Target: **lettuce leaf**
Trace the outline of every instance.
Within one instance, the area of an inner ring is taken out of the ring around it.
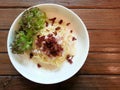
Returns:
[[[40,31],[43,27],[44,29],[46,17],[46,14],[39,9],[40,8],[34,7],[36,8],[32,8],[24,12],[21,19],[20,24],[20,26],[19,30],[17,30],[15,34],[15,38],[12,44],[12,52],[16,54],[23,54],[24,52],[32,49],[33,39],[34,35],[36,35],[38,31]]]

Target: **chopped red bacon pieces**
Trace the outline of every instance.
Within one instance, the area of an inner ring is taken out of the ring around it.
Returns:
[[[33,53],[31,51],[30,56],[30,60],[33,56]]]
[[[72,56],[68,54],[66,57],[67,61],[71,64],[73,63],[72,58],[73,60],[73,56]]]
[[[75,37],[72,37],[72,41],[77,40]]]
[[[60,27],[56,27],[55,30],[60,30],[62,28]]]
[[[37,43],[38,43],[40,44],[35,44],[40,48],[44,48],[42,50],[46,55],[50,57],[52,56],[56,57],[57,56],[63,55],[62,54],[63,49],[61,45],[58,44],[56,38],[52,36],[54,35],[52,34],[48,34],[46,39],[45,36],[42,36],[37,39]],[[44,43],[43,44],[43,42],[44,42]]]
[[[67,23],[66,26],[69,26],[70,24],[71,23]]]
[[[62,18],[59,22],[59,24],[62,24],[63,22]]]
[[[49,34],[46,36],[51,37],[53,36],[53,34]]]
[[[41,35],[37,35],[37,38],[41,37],[39,36]]]
[[[49,22],[45,21],[46,27],[48,27],[48,23]]]
[[[71,64],[74,62],[70,59],[66,60]]]
[[[74,31],[70,30],[70,34],[71,33]]]
[[[56,17],[49,19],[52,23],[52,25],[53,25],[56,19]]]
[[[56,30],[55,32],[53,32],[56,37],[57,33]]]
[[[42,66],[38,63],[37,66],[39,68]]]
[[[38,38],[38,41],[41,42],[45,40],[45,36],[40,36],[42,37]]]
[[[36,45],[39,47],[41,47],[42,43],[43,40],[44,42],[45,36],[40,36],[42,37],[38,36],[37,37]]]

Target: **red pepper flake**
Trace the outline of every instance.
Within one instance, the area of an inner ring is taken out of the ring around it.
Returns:
[[[66,26],[69,26],[70,24],[71,23],[67,23]]]
[[[62,24],[63,22],[62,18],[59,22],[59,24]]]
[[[48,20],[52,21],[52,25],[53,25],[56,19],[56,17],[55,17]]]
[[[70,30],[70,34],[71,33],[74,31]]]
[[[62,28],[60,27],[56,27],[55,30],[60,30]]]
[[[33,53],[31,51],[30,56],[30,60],[33,56]]]
[[[66,57],[67,61],[71,64],[73,63],[72,58],[73,60],[73,56],[72,56],[68,54]]]
[[[39,68],[42,66],[38,63],[37,66]]]
[[[72,37],[72,41],[77,40],[75,37]]]
[[[46,27],[48,27],[48,23],[49,22],[45,21],[46,25]]]

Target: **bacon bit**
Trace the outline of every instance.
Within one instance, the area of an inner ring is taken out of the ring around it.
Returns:
[[[38,38],[39,43],[40,42],[44,41],[45,37],[46,36],[40,36],[42,37]]]
[[[70,30],[70,34],[71,33],[74,31]]]
[[[66,59],[69,59],[70,55],[68,54],[66,57]]]
[[[53,25],[56,19],[56,17],[55,17],[48,20],[52,21],[52,25]]]
[[[39,68],[42,66],[38,63],[37,66]]]
[[[71,65],[73,62],[70,58],[69,60],[67,60]]]
[[[46,27],[48,27],[48,23],[49,22],[45,21],[46,25]]]
[[[37,38],[41,37],[39,36],[41,35],[37,35]]]
[[[54,35],[52,34],[48,34],[47,37],[49,38],[45,38],[45,36],[42,36],[37,39],[37,41],[36,46],[37,44],[38,48],[42,48],[42,50],[46,55],[50,57],[52,56],[56,57],[57,56],[63,55],[62,54],[63,49],[61,45],[58,44],[56,38],[52,36]]]
[[[70,57],[69,53],[66,57],[67,60],[70,59],[71,55]]]
[[[70,56],[69,53],[66,57],[67,61],[71,64],[73,63],[72,58],[73,60],[73,56]]]
[[[67,23],[66,26],[69,26],[70,24],[71,23]]]
[[[40,47],[41,46],[41,42],[40,44],[37,40],[36,43],[35,43],[37,47]]]
[[[49,34],[46,36],[51,37],[53,36],[53,34]]]
[[[31,51],[30,56],[30,60],[33,56],[33,53]]]
[[[63,22],[62,18],[59,22],[59,24],[62,24]]]
[[[55,30],[60,30],[62,28],[60,27],[56,27]]]
[[[56,37],[57,33],[56,30],[55,32],[53,32]]]
[[[77,40],[75,37],[72,37],[72,41]]]
[[[40,46],[41,48],[42,42],[43,41],[45,40],[45,36],[40,36],[42,37],[38,37],[36,44],[39,48]]]

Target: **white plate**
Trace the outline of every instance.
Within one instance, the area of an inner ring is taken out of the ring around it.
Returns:
[[[24,11],[16,18],[11,27],[8,35],[7,44],[8,54],[10,58],[11,62],[18,72],[24,76],[26,78],[32,81],[37,83],[48,84],[52,84],[56,83],[61,82],[68,79],[77,73],[79,70],[83,65],[85,61],[88,54],[89,48],[89,38],[87,30],[85,25],[81,19],[72,11],[63,6],[55,4],[40,4],[32,7],[39,7],[42,11],[46,12],[47,16],[50,17],[55,17],[62,18],[62,19],[71,23],[71,26],[72,30],[75,30],[77,39],[77,46],[76,44],[77,49],[75,57],[73,59],[73,64],[70,64],[67,62],[64,63],[60,70],[55,71],[51,71],[43,69],[40,68],[40,69],[36,67],[36,65],[29,60],[31,62],[26,62],[28,58],[24,57],[19,57],[13,54],[12,54],[11,50],[10,45],[13,41],[14,37],[15,30],[19,29],[18,28],[18,23]]]

